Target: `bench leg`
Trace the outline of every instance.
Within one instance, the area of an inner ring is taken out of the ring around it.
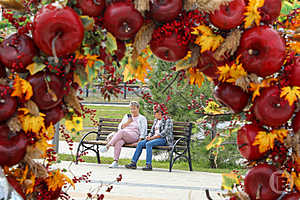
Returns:
[[[170,161],[169,166],[169,172],[173,171],[172,170],[173,162],[173,152],[171,152],[169,157]]]
[[[96,148],[96,152],[95,152],[97,157],[97,161],[99,165],[101,162],[99,151],[99,145],[98,144]]]
[[[78,164],[79,155],[80,153],[79,154],[81,144],[83,143],[81,142],[80,142],[77,149],[76,155],[76,159],[75,164]]]
[[[190,148],[188,148],[188,159],[189,167],[190,171],[194,171],[192,169],[192,164],[191,157]]]

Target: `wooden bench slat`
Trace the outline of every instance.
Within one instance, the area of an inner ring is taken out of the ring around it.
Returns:
[[[104,122],[119,122],[123,119],[119,119],[105,118],[100,118],[100,120],[102,120]],[[173,126],[188,126],[189,124],[189,122],[181,122],[175,121],[177,122],[173,122]],[[150,120],[149,119],[148,124],[153,124],[153,120]]]

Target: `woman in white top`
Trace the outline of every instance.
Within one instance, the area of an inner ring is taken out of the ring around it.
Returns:
[[[129,143],[134,143],[139,141],[146,137],[147,133],[147,121],[145,117],[143,115],[139,114],[139,110],[140,106],[138,102],[134,101],[132,101],[129,105],[131,114],[126,114],[123,118],[121,122],[118,127],[118,131],[107,144],[107,145],[101,148],[100,147],[100,152],[104,153],[108,150],[110,146],[114,146],[114,162],[108,167],[113,168],[119,167],[118,166],[118,161],[120,156],[121,148],[124,144]]]

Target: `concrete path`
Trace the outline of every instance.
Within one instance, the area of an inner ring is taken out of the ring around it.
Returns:
[[[80,176],[90,171],[92,172],[90,179],[91,183],[82,183],[76,184],[75,190],[71,188],[68,192],[72,198],[77,200],[86,199],[86,193],[97,190],[100,186],[99,194],[103,193],[105,197],[104,200],[206,200],[205,189],[209,189],[212,199],[216,200],[223,199],[216,194],[223,191],[220,190],[221,184],[221,174],[208,173],[202,172],[194,172],[178,170],[174,170],[170,173],[165,169],[153,169],[153,171],[144,171],[140,169],[134,170],[127,169],[122,166],[116,169],[112,169],[108,168],[108,165],[100,164],[102,165],[91,163],[80,163],[77,165],[65,161],[55,165],[55,167],[66,168],[76,176]],[[116,179],[120,174],[122,174],[123,180],[118,183],[113,183],[113,189],[109,193],[104,191],[109,187],[107,185]]]

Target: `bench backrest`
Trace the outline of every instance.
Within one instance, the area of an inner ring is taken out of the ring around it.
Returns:
[[[185,139],[181,141],[179,145],[185,146],[189,145],[192,131],[192,123],[188,122],[179,122],[173,121],[173,129],[174,141],[176,141],[181,138]],[[114,131],[117,131],[118,127],[118,125],[121,121],[121,119],[104,118],[100,118],[99,120],[98,135],[97,140],[105,140],[108,134],[109,134]],[[153,122],[153,120],[149,120],[147,121],[148,125],[148,133],[150,132]]]

